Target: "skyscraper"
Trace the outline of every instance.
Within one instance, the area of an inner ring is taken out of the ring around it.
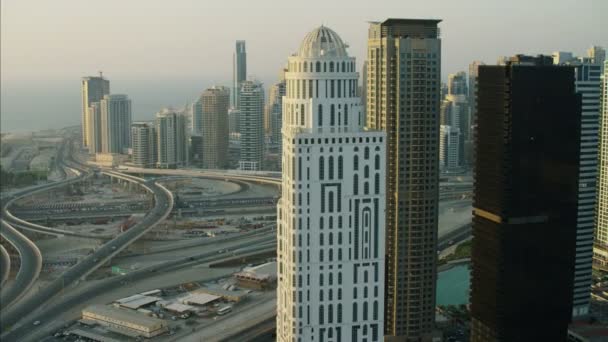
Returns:
[[[241,88],[241,83],[246,80],[247,76],[246,49],[246,44],[244,40],[237,40],[233,57],[233,84],[232,101],[231,106],[238,109],[240,107],[239,100],[239,92]]]
[[[591,283],[592,283],[592,265],[594,220],[596,208],[598,165],[598,131],[600,111],[601,89],[601,82],[600,77],[602,66],[591,58],[585,57],[581,57],[564,62],[563,65],[575,67],[575,84],[576,90],[582,97],[580,162],[579,178],[577,233],[575,270],[574,275],[574,286],[573,317],[585,316],[589,313]]]
[[[458,170],[461,165],[461,151],[462,137],[459,128],[448,125],[440,125],[440,132],[439,157],[440,168],[446,171]]]
[[[469,116],[470,127],[469,132],[469,139],[465,142],[464,153],[463,157],[467,165],[472,165],[474,159],[473,155],[474,127],[476,125],[477,105],[477,90],[476,92],[477,85],[478,69],[480,65],[484,65],[484,63],[480,61],[475,61],[469,64],[468,94]]]
[[[156,130],[154,124],[146,122],[136,122],[131,125],[132,149],[132,162],[135,166],[143,168],[150,168],[156,166],[157,148],[157,139]]]
[[[605,49],[599,46],[591,46],[587,51],[587,55],[590,59],[591,57],[591,62],[597,64],[603,64],[606,59],[606,53]]]
[[[88,116],[87,123],[87,135],[88,147],[89,153],[93,154],[102,152],[102,141],[103,143],[102,132],[101,107],[100,102],[91,102],[86,115]]]
[[[89,132],[89,117],[87,113],[90,107],[91,103],[101,101],[105,95],[110,94],[110,86],[109,81],[104,78],[100,72],[100,76],[83,77],[81,83],[82,109],[82,128],[83,146],[88,147],[89,145],[88,138],[93,134]]]
[[[608,60],[604,65],[603,79],[602,80],[600,122],[598,136],[599,141],[598,158],[598,182],[596,186],[597,190],[597,208],[595,220],[595,233],[594,264],[600,269],[608,270]]]
[[[240,107],[239,124],[241,148],[239,166],[240,170],[262,170],[264,139],[263,121],[264,103],[265,99],[262,84],[255,81],[248,81],[241,82],[240,96]]]
[[[132,119],[131,108],[131,101],[126,95],[120,94],[114,94],[110,95],[105,95],[100,102],[101,120],[102,152],[107,153],[127,154],[127,149],[131,146],[131,123]]]
[[[373,23],[369,27],[368,56],[367,123],[370,128],[387,131],[387,190],[386,221],[386,260],[385,333],[389,341],[426,338],[432,336],[435,317],[436,251],[438,222],[438,178],[439,126],[441,46],[438,24],[441,20],[389,19],[383,22]]]
[[[195,112],[200,112],[200,118],[202,121],[201,129],[202,137],[202,146],[203,150],[202,155],[202,167],[209,169],[222,169],[227,167],[228,141],[229,134],[228,127],[228,112],[230,97],[230,92],[228,88],[220,86],[214,86],[204,91],[195,105]]]
[[[160,168],[175,168],[187,165],[188,161],[188,137],[186,125],[186,116],[182,113],[169,109],[164,109],[156,114],[157,151],[157,166]]]
[[[279,82],[270,87],[269,94],[269,99],[267,109],[270,122],[270,126],[271,140],[272,144],[276,146],[279,153],[282,151],[282,137],[281,133],[282,121],[282,105],[283,97],[286,93],[285,69],[284,68],[280,74]]]
[[[462,71],[455,74],[448,75],[448,95],[462,95],[467,96],[468,94],[467,80],[467,76],[465,72]]]
[[[232,108],[228,111],[229,130],[229,134],[232,135],[239,135],[240,133],[240,110]]]
[[[278,342],[308,341],[382,341],[384,274],[385,132],[362,130],[363,118],[357,93],[358,79],[354,57],[348,57],[345,45],[337,34],[327,27],[322,26],[308,33],[301,44],[298,53],[289,57],[289,66],[286,74],[287,92],[283,106],[283,171],[281,197],[278,205],[277,236],[278,247],[277,338]]]
[[[506,66],[480,66],[477,93],[478,112],[476,134],[476,148],[471,289],[471,341],[565,341],[572,308],[573,278],[576,240],[581,113],[581,97],[575,92],[573,68],[553,66],[551,56],[517,56],[506,62]]]

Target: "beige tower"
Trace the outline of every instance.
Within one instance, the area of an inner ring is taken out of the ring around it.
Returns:
[[[437,20],[389,19],[383,22],[372,23],[369,30],[367,84],[367,123],[369,128],[386,130],[387,135],[386,265],[385,322],[385,341],[411,341],[426,340],[431,337],[435,318],[436,252],[438,220],[438,170],[441,44]]]
[[[208,169],[222,169],[227,167],[228,143],[228,111],[230,100],[230,91],[227,87],[215,86],[204,91],[199,100],[194,105],[201,108],[195,108],[195,112],[201,111],[201,125],[200,129],[202,134],[202,167]]]
[[[94,133],[89,131],[91,126],[89,119],[88,111],[92,103],[101,101],[104,97],[110,93],[110,88],[109,81],[103,78],[101,74],[97,77],[94,76],[82,78],[81,85],[82,107],[82,131],[83,145],[88,148],[89,144],[89,139]]]

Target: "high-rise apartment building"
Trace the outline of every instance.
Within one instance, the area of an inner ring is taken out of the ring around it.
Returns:
[[[476,123],[477,107],[476,109],[477,102],[476,98],[477,94],[476,90],[477,86],[478,69],[480,65],[484,65],[484,63],[480,61],[474,61],[469,65],[468,84],[468,95],[469,117],[470,126],[469,131],[469,138],[465,141],[463,150],[464,152],[463,158],[466,165],[472,165],[474,158],[473,144],[474,138],[474,127]]]
[[[467,96],[468,94],[467,80],[467,76],[465,72],[462,71],[455,74],[448,75],[448,95],[460,95]]]
[[[195,104],[194,109],[195,116],[200,123],[194,126],[196,127],[200,126],[200,133],[202,136],[202,167],[209,169],[222,169],[227,167],[229,130],[228,113],[230,98],[230,92],[228,88],[220,86],[215,86],[205,90]]]
[[[241,83],[245,81],[247,77],[246,49],[246,42],[243,40],[236,41],[235,51],[233,57],[233,87],[231,108],[240,108],[239,99],[239,92],[241,88]]]
[[[229,134],[232,136],[238,136],[240,133],[240,110],[232,108],[228,111],[229,130]]]
[[[357,92],[358,80],[354,57],[348,56],[345,45],[338,35],[327,27],[321,26],[308,34],[304,39],[297,54],[290,56],[286,75],[287,91],[283,105],[283,157],[281,197],[278,205],[277,240],[278,285],[277,294],[277,342],[335,341],[383,341],[384,251],[385,153],[385,132],[363,130],[363,117]]]
[[[102,148],[102,153],[111,153],[126,154],[131,144],[131,124],[132,120],[131,107],[131,101],[126,95],[120,94],[114,94],[110,95],[106,95],[100,100]]]
[[[440,132],[439,157],[440,168],[445,171],[457,170],[461,167],[462,141],[462,136],[458,127],[447,125],[440,125]]]
[[[565,341],[572,313],[573,281],[577,226],[581,113],[581,96],[576,93],[573,67],[553,66],[551,56],[517,56],[507,61],[505,66],[480,66],[477,91],[477,109],[476,146],[471,291],[471,341]]]
[[[602,82],[601,98],[600,123],[598,133],[599,144],[598,155],[598,177],[596,186],[597,192],[597,208],[595,220],[595,233],[594,264],[601,269],[608,270],[608,61],[605,61]]]
[[[279,153],[282,151],[282,136],[281,132],[282,124],[282,108],[283,96],[285,96],[286,90],[285,74],[286,70],[283,70],[280,74],[279,82],[270,87],[269,94],[269,99],[267,108],[270,124],[270,140],[272,144],[276,146]]]
[[[556,51],[552,53],[553,63],[557,65],[562,64],[571,60],[575,58],[572,52]]]
[[[157,138],[155,126],[153,123],[145,122],[136,122],[131,125],[132,151],[132,162],[135,166],[143,168],[151,168],[156,166],[157,148]]]
[[[359,90],[358,95],[360,96],[362,105],[363,116],[365,121],[363,122],[367,122],[366,116],[367,104],[367,93],[368,75],[367,77],[368,61],[366,60],[361,64],[363,64],[361,70],[361,83],[359,86]]]
[[[386,258],[385,333],[387,341],[413,340],[432,337],[435,319],[436,253],[438,221],[439,137],[439,126],[441,58],[441,43],[439,36],[438,20],[400,19],[389,19],[383,22],[372,23],[369,28],[368,51],[367,123],[369,128],[387,131],[387,193],[386,218]]]
[[[101,107],[100,102],[91,102],[86,114],[88,118],[87,119],[87,137],[88,147],[89,153],[94,154],[102,152],[102,141],[103,143],[102,132]]]
[[[264,141],[263,118],[265,97],[263,88],[261,83],[247,80],[241,83],[240,93],[239,97],[240,105],[239,125],[241,149],[240,153],[239,168],[242,170],[261,170],[262,166],[264,151]]]
[[[88,139],[93,133],[89,133],[89,118],[88,111],[92,103],[101,101],[104,97],[110,93],[110,87],[109,80],[105,80],[100,72],[100,76],[83,77],[81,83],[82,111],[82,130],[83,146],[88,147],[89,143]]]
[[[591,63],[597,64],[601,64],[602,65],[606,59],[606,52],[604,48],[599,46],[591,46],[587,51],[587,56],[591,59]]]
[[[185,114],[169,109],[162,109],[156,116],[157,152],[157,167],[162,168],[175,168],[187,165],[188,161],[188,148],[187,119]]]
[[[601,81],[600,77],[602,66],[591,58],[585,57],[580,57],[566,61],[560,64],[574,67],[575,73],[575,84],[576,90],[582,97],[580,162],[579,173],[578,211],[577,228],[576,257],[574,279],[573,317],[580,317],[589,314],[590,298],[590,292],[592,280],[592,272],[594,219],[596,210],[598,165],[598,133],[600,110],[600,101]]]

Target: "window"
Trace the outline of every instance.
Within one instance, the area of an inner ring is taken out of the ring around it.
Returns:
[[[333,192],[329,192],[328,198],[329,210],[330,213],[334,211],[334,196]]]
[[[324,157],[322,156],[320,157],[319,158],[319,179],[322,180],[324,179]]]
[[[356,173],[353,177],[353,193],[354,195],[358,195],[358,176]]]
[[[365,302],[363,304],[363,319],[364,321],[368,319],[368,304],[369,303]]]
[[[334,72],[334,63],[333,61],[329,63],[329,72]]]
[[[356,322],[358,318],[357,317],[357,303],[355,302],[353,302],[353,307],[352,311],[353,317],[353,322]]]
[[[342,304],[340,303],[338,304],[337,305],[337,323],[342,323]],[[341,289],[338,290],[339,295],[341,293]]]
[[[369,151],[370,153],[369,147],[366,146],[364,150],[364,159],[367,159],[365,160],[369,159]]]
[[[321,72],[321,64],[318,60],[316,63],[316,72]]]
[[[365,165],[364,170],[364,176],[365,178],[369,178],[369,166],[367,165]]]
[[[328,159],[329,174],[328,178],[330,179],[334,179],[334,160],[333,156],[330,156]]]
[[[323,124],[323,108],[322,104],[319,104],[318,107],[318,126],[322,126]]]
[[[378,170],[380,169],[380,155],[377,154],[375,157],[375,169]]]
[[[322,305],[320,305],[319,310],[319,324],[324,324],[324,306]]]
[[[375,185],[374,183],[375,190],[375,194],[379,194],[380,192],[380,177],[379,173],[376,173],[375,176]]]
[[[344,108],[344,125],[348,125],[348,105],[345,105]]]
[[[378,318],[378,301],[374,301],[373,304],[373,316],[372,318],[373,320],[377,320]]]
[[[304,125],[305,117],[305,109],[304,104],[301,104],[300,109],[300,119],[301,123],[299,124]]]
[[[334,126],[335,124],[335,105],[333,104],[331,104],[330,109],[330,126]]]
[[[341,80],[337,80],[337,97],[340,98],[341,98],[342,92],[342,82]]]
[[[334,92],[335,82],[334,80],[330,80],[330,97],[333,98],[334,98]]]
[[[338,158],[338,179],[343,179],[343,158],[341,154]]]
[[[356,172],[358,169],[359,163],[359,159],[358,155],[354,155],[353,167]]]
[[[328,306],[328,323],[333,323],[333,306],[334,305],[330,304]]]

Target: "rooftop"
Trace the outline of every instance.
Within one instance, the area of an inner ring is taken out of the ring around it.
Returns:
[[[111,317],[120,321],[127,322],[137,325],[149,328],[155,328],[159,325],[164,324],[164,321],[159,319],[143,315],[135,312],[103,305],[92,305],[82,310],[83,317],[88,314],[92,314],[105,317]]]
[[[322,25],[307,34],[301,43],[297,56],[305,58],[334,57],[342,58],[348,56],[346,49],[348,45],[344,43],[337,33],[329,28]]]

